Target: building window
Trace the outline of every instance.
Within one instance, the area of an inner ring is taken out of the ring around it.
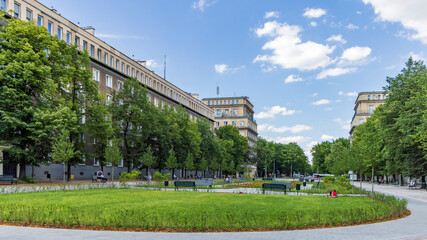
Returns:
[[[139,71],[136,71],[136,77],[138,81],[140,80],[139,75]]]
[[[243,127],[245,126],[245,122],[244,121],[240,121],[240,126]]]
[[[43,26],[43,17],[42,16],[38,16],[37,21],[37,25],[39,26]]]
[[[107,87],[112,88],[112,77],[107,75],[106,76],[106,85]]]
[[[62,38],[62,29],[63,28],[59,27],[58,26],[57,33],[58,40],[61,40]]]
[[[368,100],[370,100],[371,96],[369,94],[368,96]]]
[[[382,99],[381,98],[381,95],[378,95],[378,100]]]
[[[83,49],[87,50],[87,42],[85,41],[83,41]]]
[[[116,60],[116,70],[119,70],[120,62],[119,60]]]
[[[101,61],[101,51],[99,48],[97,52],[97,57],[98,61]]]
[[[15,10],[14,17],[16,18],[20,18],[20,4],[19,4],[15,2],[14,5],[14,12]]]
[[[128,65],[126,69],[126,73],[129,77],[130,68]]]
[[[100,72],[98,70],[94,69],[93,70],[93,80],[97,82],[99,82],[99,80]]]
[[[236,104],[239,104],[239,100],[236,100]]]
[[[94,47],[92,44],[90,47],[90,57],[94,57]]]
[[[374,110],[374,105],[369,105],[369,114],[372,114]]]
[[[131,74],[132,72],[131,77],[135,77],[134,76],[135,71],[132,67]]]
[[[85,143],[85,135],[86,134],[82,133],[81,132],[80,137],[81,142]]]
[[[75,43],[77,47],[77,50],[79,48],[80,44],[80,38],[76,36],[75,39]]]
[[[124,158],[120,159],[119,164],[118,162],[118,167],[123,167],[123,159]]]
[[[110,56],[110,65],[113,69],[114,65],[114,57],[112,56]]]
[[[97,158],[95,156],[93,159],[94,164],[92,165],[96,166],[99,166],[99,160],[95,159]]]
[[[0,10],[6,10],[7,3],[6,0],[1,0],[1,9]]]
[[[228,123],[229,122],[225,121],[223,123],[224,126],[228,125]]]
[[[363,124],[364,123],[364,119],[359,119],[359,124]]]
[[[31,10],[27,8],[26,11],[26,20],[28,21],[32,20],[32,11]]]
[[[71,34],[72,33],[68,32],[66,34],[66,41],[67,45],[70,45],[71,43]]]
[[[228,115],[229,113],[229,109],[225,109],[225,115]]]
[[[219,122],[215,122],[215,127],[219,127]]]
[[[108,54],[106,53],[104,53],[104,64],[108,64]]]
[[[158,106],[158,102],[157,98],[154,98],[154,104],[157,108]]]
[[[49,34],[52,34],[53,24],[52,22],[48,21],[48,28],[47,29]]]
[[[112,96],[111,95],[107,95],[107,100],[106,104],[109,105],[110,104],[112,100]]]
[[[232,104],[234,104],[234,100],[232,100]]]
[[[149,85],[151,88],[151,77],[149,80]]]
[[[232,121],[232,126],[236,126],[236,122],[234,121]]]
[[[119,81],[118,82],[118,90],[122,90],[123,86],[123,82]]]
[[[124,73],[124,69],[125,65],[123,62],[121,65],[121,72]]]
[[[233,109],[233,115],[236,116],[237,116],[237,109]]]

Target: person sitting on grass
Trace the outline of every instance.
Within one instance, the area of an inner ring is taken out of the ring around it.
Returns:
[[[336,190],[333,190],[332,194],[332,198],[337,198],[337,194]]]
[[[327,198],[328,198],[332,197],[332,191],[330,191],[326,194]]]

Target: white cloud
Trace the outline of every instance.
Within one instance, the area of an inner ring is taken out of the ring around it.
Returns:
[[[411,52],[410,52],[407,58],[412,57],[413,60],[418,61],[425,61],[424,52],[417,53]]]
[[[313,21],[311,23],[310,21],[310,25],[313,27],[316,27],[317,26],[317,22]]]
[[[317,93],[313,93],[312,96],[313,97],[317,96],[319,94]]]
[[[327,141],[335,139],[336,137],[323,134],[321,137],[321,141]]]
[[[350,30],[354,30],[359,29],[359,27],[351,23],[350,23],[344,27]]]
[[[331,102],[331,101],[326,99],[322,99],[314,102],[312,102],[312,105],[317,105],[315,106],[320,105],[330,104]]]
[[[360,47],[356,46],[354,47],[348,48],[345,50],[344,51],[341,57],[341,60],[353,62],[360,60],[369,56],[371,52],[371,48],[367,47]]]
[[[288,137],[282,137],[268,138],[267,140],[276,142],[277,143],[287,144],[293,142],[297,143],[298,144],[304,143],[312,139],[310,137],[302,136],[290,136]]]
[[[356,92],[348,92],[346,93],[342,91],[339,91],[338,93],[339,95],[348,96],[354,97],[358,95],[358,93]]]
[[[426,12],[427,6],[427,1],[423,0],[401,1],[403,0],[362,0],[366,4],[371,4],[373,7],[375,12],[381,21],[400,22],[403,26],[403,27],[410,31],[408,38],[414,40],[418,40],[427,45],[427,16]]]
[[[147,60],[146,63],[147,68],[154,69],[154,68],[158,68],[159,66],[159,64],[153,59],[149,59],[151,60]]]
[[[297,75],[292,74],[290,75],[283,81],[287,84],[288,83],[298,82],[305,81],[302,78]]]
[[[279,12],[277,11],[269,11],[271,12],[266,12],[264,17],[265,19],[272,18],[278,18],[279,16]]]
[[[345,121],[340,118],[337,118],[332,121],[336,122],[342,129],[349,130],[350,130],[350,126],[351,120],[349,120]]]
[[[228,72],[236,72],[244,68],[246,67],[243,65],[239,67],[230,68],[232,67],[230,67],[226,64],[215,64],[214,68],[215,68],[216,73],[222,74]]]
[[[215,4],[216,2],[217,1],[208,2],[205,0],[201,0],[193,2],[193,6],[192,4],[193,9],[197,9],[201,11],[202,12],[204,12],[205,9]]]
[[[316,79],[323,79],[329,76],[337,76],[353,72],[357,70],[356,68],[343,68],[337,67],[335,68],[331,68],[322,70],[318,75],[317,73]]]
[[[263,27],[256,29],[255,32],[258,37],[267,37],[272,38],[264,44],[262,50],[271,50],[271,55],[258,55],[252,62],[267,62],[273,65],[278,65],[285,69],[294,68],[301,70],[311,70],[328,66],[332,62],[329,56],[334,50],[336,46],[323,45],[312,41],[302,42],[300,35],[302,28],[294,25],[289,25],[285,23],[279,23],[275,21],[270,21],[265,23]]]
[[[356,11],[356,14],[361,15],[363,13],[360,11]]]
[[[318,144],[318,142],[314,141],[313,141],[309,142],[309,143],[305,145],[304,152],[308,157],[310,162],[312,162],[312,159],[311,150],[314,145]]]
[[[270,132],[279,133],[290,132],[295,134],[296,133],[313,130],[311,126],[303,125],[297,125],[290,127],[286,126],[276,127],[274,125],[266,124],[260,124],[258,127],[258,131],[261,132]]]
[[[281,115],[284,116],[288,115],[292,115],[297,112],[295,111],[297,110],[289,110],[285,107],[281,107],[278,105],[270,108],[266,107],[264,107],[265,112],[262,112],[255,114],[255,118],[262,119],[273,118],[277,115]]]
[[[326,14],[326,10],[319,8],[313,9],[315,8],[306,8],[303,14],[303,16],[304,16],[308,18],[318,18]]]
[[[344,44],[347,42],[345,39],[343,39],[341,34],[337,35],[333,35],[329,37],[326,41],[331,42],[333,41],[338,42]]]

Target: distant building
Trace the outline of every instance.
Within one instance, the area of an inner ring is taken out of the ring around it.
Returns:
[[[369,116],[373,114],[374,111],[377,107],[385,102],[386,95],[381,91],[375,91],[371,92],[363,92],[359,93],[357,98],[355,102],[354,113],[351,123],[350,136],[353,132],[356,126],[357,126],[364,123]]]
[[[253,146],[257,140],[257,126],[256,121],[253,116],[254,116],[253,104],[249,101],[249,97],[241,96],[243,97],[231,97],[209,98],[205,98],[201,100],[214,111],[214,120],[215,118],[214,128],[216,129],[222,126],[230,125],[234,126],[239,129],[239,133],[244,137],[248,138],[249,146]]]

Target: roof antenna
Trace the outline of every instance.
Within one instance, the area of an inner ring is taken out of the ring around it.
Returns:
[[[216,89],[217,97],[218,99],[219,93],[219,87],[218,85]]]
[[[164,80],[166,80],[166,53],[164,56]]]

